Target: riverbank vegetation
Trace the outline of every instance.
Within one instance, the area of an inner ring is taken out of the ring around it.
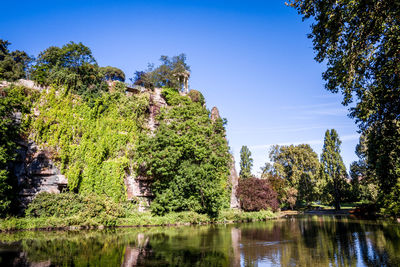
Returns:
[[[196,224],[246,222],[267,220],[277,218],[279,214],[268,210],[263,210],[255,212],[246,212],[238,210],[233,210],[225,209],[220,211],[217,216],[210,216],[204,213],[199,213],[192,211],[170,212],[163,215],[156,215],[150,211],[144,212],[137,212],[137,206],[130,202],[118,202],[106,197],[92,194],[91,195],[83,196],[73,193],[69,193],[53,194],[44,192],[39,194],[29,206],[26,212],[26,216],[22,218],[11,217],[6,219],[0,219],[0,231],[5,231],[35,229],[69,229],[115,227],[116,226],[152,226],[173,225]]]
[[[183,54],[172,58],[163,56],[159,67],[136,73],[131,86],[140,86],[136,93],[127,93],[127,84],[123,83],[126,77],[120,69],[111,66],[99,67],[89,47],[79,43],[72,42],[59,47],[53,46],[46,49],[23,66],[24,74],[17,77],[31,79],[42,89],[28,89],[23,85],[9,84],[1,87],[1,127],[5,129],[2,165],[0,192],[2,196],[1,217],[18,215],[26,218],[4,220],[15,228],[46,227],[46,219],[50,227],[69,225],[97,225],[114,226],[122,223],[143,224],[177,223],[173,213],[187,212],[182,222],[202,222],[248,218],[254,215],[229,215],[227,219],[220,213],[228,209],[232,190],[229,175],[232,161],[225,133],[226,120],[217,116],[212,118],[200,91],[192,90],[187,94],[181,94],[182,80],[177,75],[190,69]],[[45,151],[58,169],[68,180],[67,192],[56,196],[40,194],[21,212],[21,199],[19,193],[24,186],[24,181],[18,181],[13,162],[19,156],[16,150],[22,141],[34,141],[39,150]],[[138,210],[144,199],[131,195],[128,200],[127,177],[150,180],[151,215],[139,215]],[[3,75],[0,79],[10,82],[16,80]],[[8,42],[2,42],[7,55],[12,53],[7,50]],[[156,95],[154,89],[160,87],[161,95]],[[151,120],[154,125],[149,126]]]
[[[145,91],[137,94],[127,94],[126,74],[121,70],[113,66],[100,67],[90,49],[81,43],[71,42],[60,47],[52,46],[46,49],[35,58],[22,51],[9,51],[9,41],[0,40],[0,80],[10,82],[23,78],[29,79],[42,88],[41,92],[8,83],[0,89],[0,215],[4,217],[17,214],[18,200],[17,193],[22,185],[11,168],[21,141],[32,140],[42,149],[48,151],[59,170],[68,180],[68,193],[55,197],[64,213],[49,212],[48,207],[56,206],[50,196],[39,195],[25,210],[25,218],[5,220],[1,223],[29,225],[54,220],[51,224],[86,225],[110,225],[140,224],[146,222],[170,222],[177,220],[188,222],[218,221],[229,206],[232,188],[229,177],[232,161],[225,133],[226,119],[212,117],[201,92],[193,90],[185,95],[181,89],[190,70],[184,54],[173,57],[162,56],[159,67],[150,66],[148,70],[135,72],[132,83]],[[241,151],[238,193],[241,209],[249,211],[272,210],[330,205],[339,210],[343,202],[367,203],[386,215],[400,216],[400,124],[399,120],[400,78],[399,60],[400,50],[398,20],[399,8],[388,1],[362,3],[341,1],[333,3],[308,0],[288,1],[305,19],[313,18],[311,38],[316,52],[316,62],[326,62],[328,68],[323,75],[328,91],[344,94],[343,105],[353,104],[349,111],[362,132],[356,151],[360,159],[352,164],[348,174],[340,154],[341,140],[335,129],[328,129],[325,134],[323,149],[319,159],[309,144],[275,146],[270,150],[269,159],[259,179],[251,174],[252,161],[250,150],[245,145]],[[141,199],[128,198],[126,177],[151,181],[151,216],[137,212]],[[154,96],[155,89],[161,89],[161,96]],[[157,107],[157,99],[165,104]]]
[[[273,193],[268,195],[276,194],[276,199],[281,209],[298,209],[302,210],[311,209],[320,209],[326,207],[334,207],[337,211],[344,205],[350,205],[354,207],[365,204],[375,204],[377,194],[377,189],[374,183],[368,183],[360,177],[356,171],[360,171],[352,165],[349,176],[343,162],[340,152],[340,148],[341,142],[337,132],[333,129],[325,131],[324,143],[320,160],[309,144],[274,146],[270,149],[269,160],[262,169],[261,179],[253,178],[250,179],[263,180],[271,187]],[[239,192],[246,190],[244,186],[249,178],[240,177]],[[250,151],[242,156],[241,160],[247,162],[251,162]],[[251,168],[246,167],[246,172],[249,172],[251,177]],[[257,190],[253,189],[256,195]],[[245,163],[240,166],[246,166]]]

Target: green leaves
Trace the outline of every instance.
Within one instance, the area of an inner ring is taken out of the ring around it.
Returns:
[[[318,174],[319,166],[318,156],[317,155],[308,144],[301,144],[296,146],[292,145],[288,146],[273,146],[270,152],[270,159],[273,164],[272,174],[276,175],[285,179],[287,187],[292,191],[296,190],[298,198],[307,202],[315,200],[318,196],[318,183],[319,178]]]
[[[109,90],[103,79],[116,79],[123,80],[125,77],[119,69],[108,67],[100,69],[95,60],[90,49],[81,43],[70,42],[61,47],[52,46],[40,53],[32,72],[32,79],[36,82],[42,85],[49,85],[53,84],[59,86],[65,87],[73,92],[89,97],[98,96],[99,92]]]
[[[239,176],[242,178],[249,178],[252,176],[251,171],[251,169],[253,165],[253,160],[251,157],[251,153],[247,146],[242,146],[240,153],[240,169]]]
[[[16,155],[17,142],[20,138],[20,135],[25,131],[29,121],[26,114],[29,113],[32,102],[36,95],[25,88],[12,86],[11,87],[0,89],[0,217],[5,215],[9,210],[12,201],[16,193],[12,192],[14,182],[11,178],[10,172],[7,165],[14,160]],[[18,120],[16,114],[20,115]]]
[[[109,196],[115,200],[123,200],[127,197],[124,182],[124,178],[129,170],[134,168],[131,159],[134,153],[138,135],[143,125],[148,104],[148,95],[128,96],[118,91],[111,93],[104,93],[93,102],[87,102],[77,95],[71,94],[63,95],[61,89],[58,93],[53,90],[48,93],[42,93],[39,109],[40,114],[36,119],[33,125],[33,131],[37,142],[45,145],[53,151],[57,151],[55,156],[60,162],[61,171],[67,176],[70,190],[82,193],[93,193]]]
[[[193,102],[186,96],[180,96],[175,89],[164,89],[162,93],[170,107],[162,109],[158,117],[159,125],[154,136],[143,135],[139,141],[138,150],[138,164],[144,168],[139,174],[152,177],[154,182],[152,188],[156,197],[151,205],[153,212],[159,214],[172,211],[190,210],[215,216],[220,209],[228,205],[229,195],[227,183],[228,179],[230,158],[222,119],[212,122],[209,116],[209,112],[203,107],[201,103]]]
[[[297,9],[304,19],[313,17],[312,32],[309,36],[313,40],[314,49],[317,54],[315,58],[318,62],[326,62],[327,68],[323,75],[326,82],[325,88],[333,93],[342,92],[344,105],[354,104],[349,115],[354,118],[367,138],[368,147],[367,154],[367,163],[369,171],[375,174],[379,182],[380,196],[382,207],[388,212],[393,205],[388,203],[393,201],[400,205],[399,196],[388,197],[397,189],[397,183],[399,176],[397,171],[400,167],[400,140],[398,133],[400,129],[399,119],[400,113],[400,37],[400,2],[388,0],[376,1],[350,1],[346,0],[332,1],[300,0],[291,0],[288,4]]]
[[[17,50],[12,52],[8,50],[8,45],[12,44],[5,40],[0,39],[0,80],[15,81],[22,78],[25,78],[29,66],[33,59],[29,56],[28,56],[26,52]]]
[[[321,161],[322,175],[325,181],[324,192],[323,196],[324,196],[326,200],[331,199],[333,200],[336,209],[340,209],[340,203],[343,199],[346,192],[350,190],[350,185],[346,182],[347,176],[346,169],[343,162],[342,158],[340,154],[340,148],[341,142],[337,133],[335,129],[331,129],[326,131],[325,135],[324,144],[321,157]]]

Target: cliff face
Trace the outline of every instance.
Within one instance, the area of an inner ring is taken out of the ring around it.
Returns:
[[[231,155],[231,159],[230,172],[229,178],[231,187],[230,206],[230,208],[239,208],[239,201],[237,197],[237,193],[238,181],[239,177],[238,177],[235,165],[235,160],[233,155]],[[220,116],[219,111],[217,107],[213,107],[211,111],[211,120],[214,121],[220,118]]]
[[[230,157],[232,158],[230,170],[230,181],[232,189],[231,193],[230,204],[230,208],[240,208],[239,201],[237,197],[237,192],[239,176],[238,176],[235,165],[235,160],[233,155]]]
[[[22,207],[20,208],[24,208],[31,202],[35,195],[41,192],[59,193],[66,189],[67,185],[67,180],[65,176],[61,174],[59,170],[51,159],[49,151],[40,150],[34,142],[27,142],[21,141],[19,144],[20,148],[17,152],[17,157],[15,162],[12,167],[12,171],[17,179],[19,190],[19,197]]]
[[[13,172],[17,178],[20,191],[19,195],[23,208],[33,199],[35,195],[41,192],[59,193],[67,189],[68,180],[60,171],[53,162],[51,152],[42,150],[32,141],[27,140],[20,143],[17,160],[13,166]],[[151,190],[151,184],[152,180],[148,177],[136,176],[132,170],[131,175],[127,175],[124,179],[128,199],[138,199],[140,202],[140,209],[143,210],[149,205],[154,196]],[[151,135],[159,127],[156,118],[162,108],[168,106],[161,94],[162,88],[156,88],[150,92],[150,101],[149,105],[147,127]],[[233,209],[239,207],[236,195],[236,191],[238,179],[232,155],[232,162],[230,168],[230,181],[232,189],[230,205]],[[211,118],[213,122],[220,117],[218,110],[215,106],[211,112]],[[27,86],[32,84],[24,80],[23,85]],[[30,88],[41,90],[44,88],[38,88],[34,87]]]

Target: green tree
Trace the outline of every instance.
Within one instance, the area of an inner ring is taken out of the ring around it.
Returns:
[[[345,193],[346,188],[348,185],[346,180],[347,176],[346,169],[340,154],[340,148],[341,142],[337,133],[335,129],[331,129],[326,131],[325,135],[323,148],[321,158],[322,175],[326,182],[324,190],[324,195],[333,201],[336,210],[340,210],[340,204]]]
[[[100,67],[100,71],[104,77],[107,81],[117,81],[124,82],[125,80],[125,73],[120,69],[115,67],[109,66],[105,66],[107,67]]]
[[[377,184],[376,175],[374,174],[372,169],[368,168],[367,151],[367,142],[366,137],[364,134],[360,136],[359,144],[356,147],[356,154],[360,160],[352,162],[350,166],[350,172],[352,188],[353,195],[354,201],[369,201],[376,202],[377,198]]]
[[[253,165],[253,160],[251,157],[251,152],[248,148],[247,146],[242,146],[240,153],[240,170],[239,174],[240,178],[249,178],[252,176],[251,171],[251,169]]]
[[[158,117],[159,126],[153,135],[143,135],[138,146],[138,153],[139,175],[151,178],[153,182],[152,187],[155,198],[151,205],[152,211],[158,214],[175,211],[189,210],[216,216],[222,208],[229,206],[230,192],[228,180],[230,159],[229,149],[225,135],[224,120],[218,118],[214,123],[210,118],[210,112],[198,102],[194,102],[187,96],[181,96],[177,90],[168,88],[163,90],[163,95],[170,107],[162,109]]]
[[[0,80],[15,81],[19,79],[26,78],[28,69],[30,64],[33,60],[30,56],[28,56],[26,52],[17,50],[15,51],[9,51],[8,47],[11,43],[5,40],[0,39]]]
[[[301,144],[296,146],[292,145],[288,146],[280,146],[276,145],[272,147],[269,155],[271,163],[273,163],[271,173],[280,177],[286,180],[287,187],[291,187],[297,190],[297,200],[309,202],[314,200],[318,197],[318,192],[317,188],[319,176],[318,174],[319,166],[318,156],[308,144]],[[290,190],[290,192],[294,192],[294,190]]]
[[[81,43],[70,42],[61,47],[51,46],[39,54],[36,64],[33,68],[32,75],[33,80],[42,85],[48,85],[53,84],[59,86],[63,86],[75,93],[86,95],[94,95],[102,91],[106,91],[108,88],[104,81],[104,76],[101,71],[94,58],[90,49]]]
[[[148,88],[161,87],[166,87],[181,90],[183,85],[183,81],[179,78],[179,74],[185,73],[190,71],[190,66],[186,62],[186,54],[181,54],[171,58],[167,56],[161,56],[160,60],[162,63],[161,65],[154,69],[153,65],[149,64],[148,70],[146,72],[142,71],[137,71],[133,80],[134,84],[140,85]]]
[[[327,69],[323,75],[328,90],[335,93],[340,92],[344,95],[343,105],[355,102],[355,106],[351,110],[350,115],[355,118],[360,128],[367,136],[367,153],[368,167],[375,173],[378,180],[380,195],[380,204],[388,213],[400,214],[400,123],[399,119],[400,111],[400,39],[400,2],[388,0],[374,1],[350,1],[346,0],[332,1],[302,0],[291,0],[288,4],[297,9],[299,13],[303,15],[303,19],[311,18],[315,21],[311,25],[312,32],[309,36],[313,41],[314,49],[317,53],[315,59],[319,62],[327,62]]]

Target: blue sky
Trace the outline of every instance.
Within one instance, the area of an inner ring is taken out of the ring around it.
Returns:
[[[208,108],[217,106],[221,115],[228,119],[227,132],[229,143],[238,164],[241,145],[247,145],[252,152],[254,160],[253,172],[257,174],[268,158],[269,145],[309,143],[320,155],[325,129],[336,128],[342,140],[342,155],[347,167],[356,157],[354,151],[359,135],[354,121],[347,117],[347,108],[341,105],[341,96],[326,92],[321,75],[326,66],[315,62],[311,41],[305,35],[310,31],[308,22],[303,22],[295,10],[285,6],[284,1],[277,0],[265,1],[190,1],[100,1],[8,1],[2,3],[3,11],[0,20],[0,38],[8,40],[12,43],[11,50],[20,49],[36,56],[39,52],[52,45],[60,46],[70,41],[81,42],[90,47],[99,64],[103,66],[109,65],[118,67],[125,71],[127,77],[132,77],[135,70],[144,70],[149,62],[157,64],[160,55],[175,55],[185,53],[192,71],[189,87],[202,91],[206,99]]]

